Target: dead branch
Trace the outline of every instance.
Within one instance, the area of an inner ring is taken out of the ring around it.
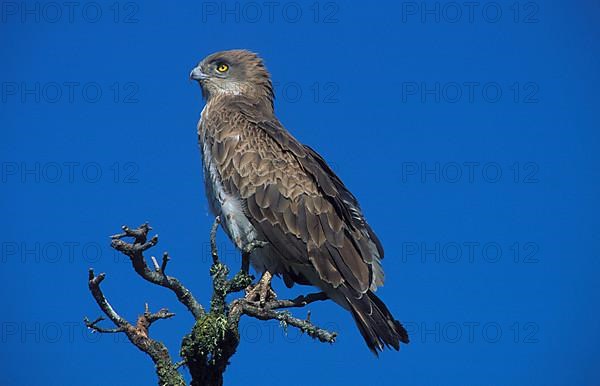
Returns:
[[[176,278],[166,275],[165,271],[167,263],[169,259],[167,252],[164,253],[162,266],[159,272],[151,270],[148,266],[143,255],[144,251],[154,246],[159,242],[157,234],[147,241],[147,236],[151,228],[146,222],[136,229],[131,229],[126,226],[122,227],[123,233],[111,236],[112,240],[111,245],[113,248],[130,257],[134,270],[142,277],[146,280],[154,284],[168,288],[174,292],[181,303],[185,305],[196,319],[200,318],[204,314],[204,310],[190,291],[179,282]],[[132,237],[135,241],[131,244],[122,240],[126,237]]]
[[[328,299],[322,291],[288,300],[273,299],[262,303],[249,300],[243,297],[227,303],[227,295],[247,289],[255,279],[248,273],[249,257],[254,249],[263,247],[267,243],[256,241],[242,250],[242,269],[229,280],[230,269],[220,262],[216,244],[216,236],[220,219],[216,217],[210,233],[212,264],[210,268],[213,290],[209,312],[204,309],[189,290],[177,279],[165,273],[170,257],[165,251],[161,263],[152,255],[152,270],[148,265],[143,253],[157,244],[158,236],[154,236],[148,240],[148,234],[151,229],[147,223],[135,229],[123,226],[122,233],[112,236],[111,247],[130,257],[134,270],[146,281],[170,289],[190,312],[195,320],[192,330],[183,337],[180,353],[182,360],[174,363],[164,344],[149,337],[149,327],[158,320],[171,318],[175,315],[164,308],[152,314],[146,304],[144,313],[140,315],[134,325],[120,316],[110,304],[100,289],[100,284],[105,278],[105,273],[95,276],[93,269],[89,270],[88,284],[93,297],[102,311],[114,324],[115,328],[106,328],[98,325],[105,317],[100,317],[92,321],[85,317],[84,322],[87,327],[98,333],[125,333],[131,342],[142,351],[148,354],[155,364],[160,386],[185,385],[178,368],[186,365],[192,377],[191,385],[222,386],[223,375],[240,342],[239,325],[242,314],[261,320],[278,320],[283,327],[291,326],[322,342],[334,343],[337,334],[320,328],[310,322],[310,312],[306,319],[295,318],[289,311],[278,311],[281,309],[303,307],[313,302]],[[124,238],[132,238],[134,242],[126,242]]]
[[[183,378],[175,366],[165,345],[161,342],[153,339],[149,337],[148,332],[150,325],[160,319],[166,319],[175,315],[164,308],[154,314],[150,312],[147,303],[145,308],[145,312],[139,316],[135,325],[133,325],[119,315],[108,302],[100,287],[100,283],[105,279],[105,273],[95,276],[93,269],[89,269],[89,273],[88,282],[89,288],[96,302],[105,314],[117,327],[112,329],[101,328],[97,324],[105,318],[100,317],[91,322],[87,317],[83,319],[87,326],[97,332],[102,333],[114,333],[123,332],[136,347],[150,356],[155,365],[157,375],[160,381],[160,385],[171,386],[182,386],[186,384]]]

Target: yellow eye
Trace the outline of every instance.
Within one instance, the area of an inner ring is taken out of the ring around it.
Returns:
[[[222,63],[217,66],[217,71],[221,73],[228,71],[229,67],[227,64],[223,63]]]

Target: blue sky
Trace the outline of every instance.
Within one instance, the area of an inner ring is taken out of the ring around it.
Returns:
[[[366,348],[349,315],[331,303],[311,305],[312,320],[340,332],[337,344],[321,345],[291,329],[286,336],[276,324],[243,319],[241,344],[226,374],[226,384],[260,385],[285,383],[291,385],[554,385],[599,383],[599,252],[599,102],[598,2],[511,2],[388,2],[373,6],[356,2],[179,2],[170,6],[157,2],[5,2],[1,3],[0,44],[1,210],[2,215],[0,353],[2,385],[139,385],[156,383],[151,361],[122,337],[91,335],[80,320],[100,314],[87,289],[87,267],[107,273],[103,291],[119,312],[131,320],[142,312],[145,301],[154,309],[168,306],[178,316],[152,326],[151,336],[164,341],[174,353],[194,321],[168,291],[150,285],[134,274],[127,261],[110,250],[108,237],[123,224],[136,225],[149,220],[161,238],[154,254],[168,250],[174,258],[169,267],[206,304],[210,296],[208,234],[212,222],[204,195],[195,128],[203,104],[198,86],[188,80],[189,71],[203,56],[222,49],[247,48],[263,55],[276,85],[276,114],[295,137],[319,150],[358,198],[369,221],[385,245],[386,284],[378,293],[409,330],[412,342],[399,352],[385,352],[377,360]],[[222,258],[237,267],[240,258],[221,233]],[[286,290],[276,281],[281,297],[309,291],[308,287]]]

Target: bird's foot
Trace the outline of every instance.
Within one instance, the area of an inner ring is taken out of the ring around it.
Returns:
[[[276,299],[278,297],[271,286],[272,273],[266,271],[256,285],[247,287],[246,290],[245,300],[253,302],[258,302],[261,307],[264,306],[267,301]]]

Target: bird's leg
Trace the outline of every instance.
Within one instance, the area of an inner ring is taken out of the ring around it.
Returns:
[[[243,247],[242,252],[242,262],[241,271],[249,275],[250,256],[255,249],[264,247],[269,243],[262,241],[258,240],[254,240],[249,243]]]
[[[240,291],[245,288],[247,293],[254,279],[254,276],[250,275],[249,271],[250,261],[250,257],[253,251],[258,248],[262,248],[264,246],[268,243],[263,241],[258,240],[254,240],[243,247],[241,256],[242,260],[241,267],[240,271],[232,278],[230,282],[230,286],[228,292],[231,293]]]
[[[241,272],[242,272],[247,275],[249,274],[250,256],[250,252],[248,252],[244,251],[243,253],[242,251],[242,259]]]
[[[256,285],[247,288],[245,298],[246,300],[255,302],[258,301],[261,306],[265,304],[267,300],[275,299],[277,297],[271,286],[271,282],[273,275],[269,271],[265,271],[261,278]]]

